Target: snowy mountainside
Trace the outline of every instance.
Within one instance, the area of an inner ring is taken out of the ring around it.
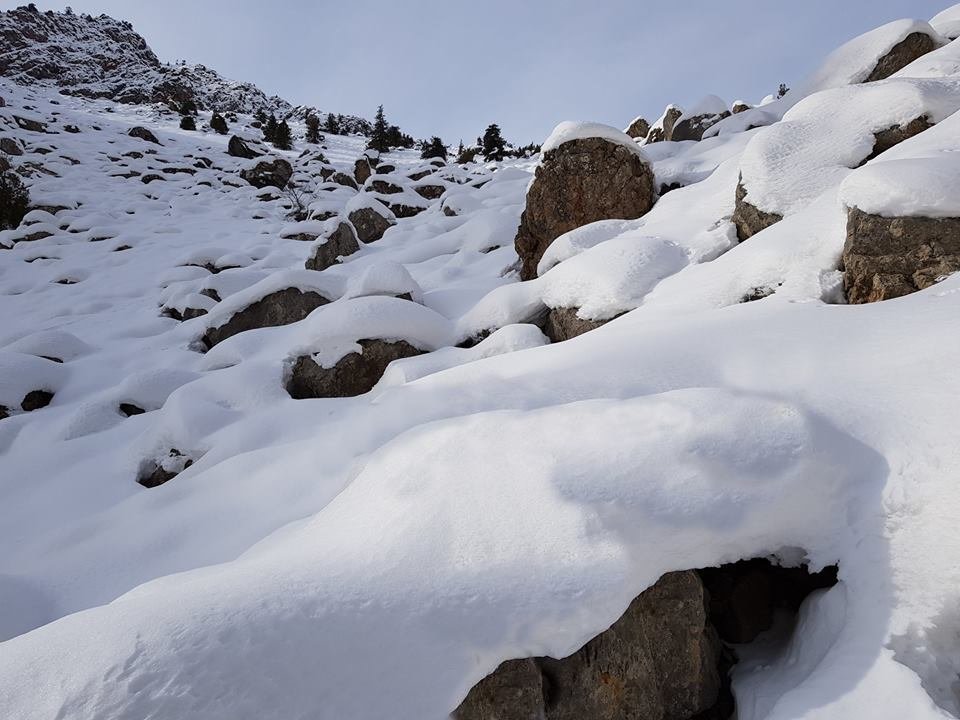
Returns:
[[[960,290],[954,227],[960,227],[960,41],[949,39],[960,5],[933,21],[904,20],[853,40],[824,61],[800,96],[770,107],[756,127],[731,122],[761,108],[733,114],[702,139],[643,143],[598,123],[561,122],[535,159],[457,165],[403,150],[376,155],[363,137],[330,135],[309,145],[300,116],[292,116],[294,150],[269,148],[242,107],[226,135],[213,132],[202,109],[194,132],[152,99],[66,95],[38,76],[0,79],[0,149],[30,192],[32,208],[19,227],[0,231],[0,706],[15,719],[445,718],[504,660],[566,657],[611,628],[631,602],[671,572],[722,566],[753,557],[817,571],[836,566],[839,582],[808,594],[796,614],[750,643],[735,645],[731,684],[739,720],[960,717],[960,504],[957,420]],[[633,220],[610,217],[559,234],[535,264],[536,278],[520,282],[516,234],[554,162],[577,144],[611,149],[650,174],[652,208]],[[913,257],[941,253],[945,269],[898,298],[860,305],[845,302],[855,213],[901,228],[948,228]],[[933,49],[884,80],[862,82],[891,49],[922,30]],[[768,224],[742,239],[734,216],[750,209]],[[562,314],[591,331],[558,339],[550,323]]]

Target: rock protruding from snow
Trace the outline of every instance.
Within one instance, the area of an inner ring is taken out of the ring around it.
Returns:
[[[650,130],[649,122],[644,117],[636,117],[624,131],[626,134],[635,139],[642,139],[646,138]]]
[[[546,315],[543,326],[543,333],[554,343],[567,340],[593,330],[605,324],[609,320],[596,320],[579,318],[577,308],[563,307],[565,308],[551,308]]]
[[[224,324],[208,329],[202,340],[208,349],[236,334],[258,328],[287,325],[303,319],[317,308],[328,303],[330,299],[316,291],[305,291],[291,287],[268,294],[232,315]]]
[[[347,205],[348,217],[356,230],[357,237],[364,243],[371,243],[379,240],[388,229],[396,223],[393,213],[376,200],[359,195]]]
[[[848,302],[855,304],[881,301],[906,295],[931,286],[960,269],[960,218],[898,217],[886,217],[867,213],[855,207],[848,210],[847,233],[843,252],[844,282]]]
[[[282,189],[286,186],[293,173],[292,167],[288,161],[282,158],[257,162],[254,167],[242,170],[240,174],[242,178],[255,187],[259,189],[267,187],[274,187]]]
[[[543,159],[528,190],[525,208],[515,240],[516,250],[522,261],[521,278],[527,280],[536,277],[538,264],[545,250],[555,238],[578,227],[600,220],[613,219],[634,219],[643,215],[654,205],[655,197],[653,172],[635,142],[625,134],[609,126],[565,124],[558,127],[544,145]]]
[[[702,100],[690,110],[677,119],[669,139],[675,141],[693,140],[697,141],[701,140],[705,131],[731,114],[727,108],[726,103],[720,98],[711,94]]]
[[[876,65],[863,82],[872,82],[888,78],[920,57],[936,49],[939,45],[938,39],[932,33],[916,31],[911,33],[905,38],[899,42],[877,61]]]
[[[544,657],[506,661],[472,689],[453,715],[458,720],[530,720],[537,717],[552,720],[573,720],[581,718],[662,718],[666,720],[685,720],[700,716],[716,704],[723,686],[718,667],[722,651],[720,640],[710,624],[707,613],[708,596],[696,571],[668,573],[635,599],[616,623],[570,656],[560,659]]]
[[[142,126],[135,126],[128,131],[129,136],[141,139],[148,142],[159,145],[161,144],[153,132]]]
[[[674,105],[669,105],[661,116],[651,127],[646,137],[646,144],[668,141],[672,139],[673,130],[676,122],[684,113],[682,109]]]
[[[307,260],[305,264],[306,269],[320,271],[338,263],[340,257],[348,256],[359,250],[357,236],[351,224],[346,222],[339,222],[334,230],[325,238],[317,242],[313,247],[313,254]]]
[[[735,195],[735,209],[731,219],[736,228],[738,238],[741,242],[748,239],[757,233],[784,219],[782,215],[761,210],[747,200],[747,191],[744,186],[741,178],[737,185]]]
[[[375,171],[375,161],[371,162],[369,156],[363,155],[354,162],[354,179],[358,185],[363,185],[367,180]]]
[[[247,141],[236,135],[232,135],[228,143],[228,154],[234,157],[246,159],[254,159],[262,154],[255,150],[248,145]]]
[[[324,368],[309,356],[299,356],[294,363],[287,389],[293,399],[344,397],[353,397],[370,391],[379,381],[388,365],[395,360],[420,355],[423,351],[402,340],[392,342],[378,339],[368,340],[358,340],[361,351],[348,353],[331,368]]]

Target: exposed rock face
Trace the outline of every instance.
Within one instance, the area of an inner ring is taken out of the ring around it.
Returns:
[[[527,280],[536,277],[537,264],[546,249],[556,237],[583,225],[603,219],[635,219],[646,213],[655,202],[654,177],[651,168],[637,153],[624,145],[601,138],[584,138],[567,142],[545,153],[526,198],[526,205],[515,240],[516,249],[522,261],[521,278]]]
[[[296,288],[287,288],[282,290],[269,294],[233,315],[225,324],[208,330],[203,337],[204,344],[209,348],[238,333],[257,328],[286,325],[303,319],[318,307],[331,301],[317,292],[308,291],[304,292]]]
[[[14,138],[4,137],[0,139],[0,151],[12,156],[19,156],[23,155],[23,150],[18,142]]]
[[[422,354],[424,352],[404,341],[390,342],[382,340],[360,340],[361,353],[353,352],[340,359],[333,368],[322,368],[309,356],[297,357],[287,387],[290,396],[296,399],[332,397],[352,397],[369,392],[377,383],[390,363],[398,359]]]
[[[646,138],[650,130],[650,124],[643,118],[638,116],[625,131],[627,135],[633,138]]]
[[[429,200],[435,200],[440,198],[447,189],[441,185],[425,184],[414,186],[414,191],[422,197]]]
[[[686,118],[675,124],[672,131],[670,139],[674,141],[694,140],[698,141],[702,139],[704,133],[707,129],[723,119],[730,116],[730,112],[724,112],[719,114],[704,114]]]
[[[32,132],[45,133],[47,132],[47,125],[41,121],[17,115],[12,116],[19,128]]]
[[[426,207],[399,203],[389,203],[389,208],[396,218],[407,218],[415,216],[427,209]]]
[[[577,316],[578,308],[551,308],[547,314],[542,327],[544,334],[553,342],[562,342],[595,329],[605,324],[608,320],[585,320]]]
[[[751,106],[743,102],[738,101],[733,104],[732,109],[732,114],[738,114],[747,110],[751,109]]]
[[[782,216],[775,213],[769,213],[761,210],[746,200],[747,192],[741,180],[737,185],[735,210],[731,219],[736,226],[738,238],[742,242],[758,232],[782,220]]]
[[[453,716],[459,720],[584,720],[598,718],[624,720],[688,720],[710,710],[719,698],[723,684],[718,670],[722,647],[708,620],[706,592],[696,572],[686,571],[666,574],[654,585],[639,595],[618,621],[571,656],[563,659],[537,658],[507,661],[472,689]]]
[[[843,252],[844,286],[849,303],[875,302],[909,294],[933,285],[945,276],[960,270],[960,218],[936,218],[908,217],[888,218],[865,213],[856,208],[848,210],[847,233]]]
[[[356,230],[357,237],[364,243],[370,243],[379,240],[390,226],[395,225],[395,221],[372,208],[366,207],[355,210],[347,215]]]
[[[671,140],[675,123],[682,116],[683,112],[679,108],[671,107],[666,110],[663,120],[662,126],[655,126],[651,128],[646,139],[647,144]]]
[[[358,185],[363,185],[374,172],[369,160],[366,156],[362,156],[355,161],[354,168],[354,179]]]
[[[139,484],[147,488],[153,488],[163,484],[174,478],[181,472],[192,465],[192,459],[183,455],[179,450],[171,449],[166,458],[159,462],[150,463],[147,467],[142,470],[137,480]]]
[[[141,139],[145,141],[160,145],[161,144],[154,134],[146,128],[141,126],[132,127],[128,132],[129,136]]]
[[[357,190],[358,186],[352,177],[341,172],[335,172],[329,177],[329,181],[352,189]]]
[[[292,175],[293,170],[289,162],[282,158],[278,158],[271,161],[260,161],[252,168],[240,171],[241,177],[258,189],[269,187],[284,188]]]
[[[386,194],[397,194],[403,192],[403,188],[386,180],[380,179],[374,179],[367,188],[365,188],[377,193]]]
[[[308,258],[305,264],[306,269],[321,271],[337,263],[339,257],[350,255],[360,249],[353,227],[349,223],[341,222],[336,229],[323,244],[317,247],[312,257]]]
[[[875,134],[875,143],[872,153],[865,159],[861,165],[902,142],[934,126],[925,115],[915,119],[907,124],[900,126],[895,125]]]
[[[24,397],[21,403],[21,409],[28,412],[45,407],[52,401],[54,394],[45,390],[34,390],[27,393]]]
[[[888,78],[920,57],[936,49],[937,44],[934,38],[924,33],[915,32],[909,35],[902,41],[896,45],[884,56],[880,59],[871,73],[864,82],[871,82]]]
[[[254,159],[262,154],[254,150],[239,136],[232,135],[228,143],[228,153],[230,156],[247,159]]]

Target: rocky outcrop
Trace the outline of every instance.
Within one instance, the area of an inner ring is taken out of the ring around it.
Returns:
[[[395,225],[395,220],[384,215],[369,207],[363,207],[349,213],[348,218],[355,228],[357,237],[364,243],[370,243],[379,240],[390,226]]]
[[[730,116],[730,112],[725,111],[717,114],[702,114],[683,119],[676,123],[672,131],[670,139],[674,141],[680,141],[691,140],[700,141],[705,131],[723,119]]]
[[[938,45],[934,38],[924,33],[916,32],[909,35],[882,57],[864,82],[872,82],[888,78],[920,57],[936,49]]]
[[[358,342],[362,349],[360,353],[352,352],[342,358],[331,368],[323,368],[310,356],[299,356],[294,363],[287,386],[288,393],[295,399],[334,397],[352,397],[369,392],[379,381],[388,365],[395,360],[418,355],[424,352],[404,341],[391,342],[365,339]]]
[[[365,186],[365,190],[383,194],[396,194],[401,193],[404,191],[402,187],[385,179],[379,178],[375,178]]]
[[[363,185],[370,176],[374,174],[374,169],[369,159],[365,156],[362,156],[354,162],[354,178],[358,186],[359,185]]]
[[[208,329],[201,340],[208,349],[228,338],[238,333],[258,328],[285,325],[302,320],[315,309],[330,302],[330,299],[314,291],[302,291],[296,288],[288,288],[269,294],[236,313],[225,324]]]
[[[353,228],[350,223],[341,222],[322,244],[318,244],[315,248],[314,253],[305,263],[306,269],[320,271],[325,269],[337,263],[339,257],[351,255],[360,248]]]
[[[735,209],[731,219],[736,227],[738,237],[741,242],[749,238],[758,232],[782,220],[782,216],[775,213],[769,213],[761,210],[747,201],[747,191],[742,182],[742,177],[736,188]]]
[[[898,144],[934,126],[925,115],[903,125],[894,125],[875,134],[875,142],[871,154],[863,161],[862,165]]]
[[[446,190],[445,186],[433,184],[420,184],[413,187],[413,190],[422,197],[428,200],[436,200],[440,198]]]
[[[626,128],[625,133],[631,137],[637,139],[637,138],[641,139],[646,138],[650,130],[650,125],[643,117],[638,117]]]
[[[732,114],[738,114],[747,110],[751,109],[751,106],[741,101],[738,101],[733,104],[732,109]]]
[[[249,146],[246,141],[238,136],[232,135],[228,143],[228,149],[227,151],[230,156],[246,159],[252,159],[260,156],[262,154],[256,151]]]
[[[564,341],[583,334],[606,324],[610,320],[589,320],[578,317],[578,308],[550,308],[543,322],[542,329],[545,335],[554,343]]]
[[[329,176],[329,181],[333,183],[348,187],[354,190],[358,190],[358,186],[354,179],[345,173],[338,171]]]
[[[855,304],[880,301],[906,295],[930,286],[952,273],[960,270],[960,218],[884,217],[863,212],[852,207],[848,212],[846,239],[843,252],[844,286],[848,302]]]
[[[135,126],[128,131],[128,135],[149,142],[159,145],[161,144],[154,134],[147,128],[140,126]]]
[[[675,123],[684,114],[681,109],[674,106],[671,106],[666,109],[664,114],[660,121],[651,128],[646,138],[647,144],[671,140]]]
[[[26,412],[33,411],[48,406],[54,397],[54,393],[41,389],[28,391],[21,402],[21,409]]]
[[[192,459],[175,449],[171,449],[166,457],[159,461],[152,461],[142,468],[136,481],[145,488],[153,488],[163,484],[174,478],[181,472],[192,465]]]
[[[575,653],[560,660],[542,657],[506,661],[472,689],[452,716],[458,720],[580,720],[600,718],[623,720],[689,720],[709,711],[719,700],[724,685],[719,670],[722,646],[708,620],[706,592],[696,572],[670,572],[636,598],[618,621]]]
[[[23,155],[23,150],[20,144],[16,139],[8,137],[0,138],[0,150],[10,156],[19,156]]]
[[[548,246],[559,236],[583,225],[603,219],[631,219],[640,217],[652,207],[655,200],[654,177],[651,168],[637,152],[625,145],[598,137],[571,140],[545,153],[527,194],[526,205],[515,240],[516,250],[522,261],[521,278],[527,280],[536,277],[537,264]]]
[[[289,162],[281,158],[277,158],[271,161],[264,160],[259,162],[253,167],[241,171],[241,177],[256,188],[275,187],[283,190],[293,173],[293,170]]]

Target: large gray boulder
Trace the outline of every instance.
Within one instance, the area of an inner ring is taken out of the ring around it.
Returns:
[[[655,203],[654,176],[649,165],[634,148],[600,137],[589,137],[572,140],[546,152],[527,194],[526,205],[515,240],[516,250],[522,262],[520,277],[526,281],[537,276],[537,265],[545,250],[557,237],[578,227],[603,219],[635,219],[646,213]]]
[[[359,246],[356,234],[350,223],[340,222],[335,230],[329,234],[325,241],[315,245],[314,253],[305,263],[306,269],[320,271],[338,263],[338,258],[350,255],[359,250]]]
[[[897,44],[885,55],[879,59],[876,65],[864,82],[872,82],[888,78],[920,57],[938,48],[938,40],[932,36],[922,32],[914,32]]]
[[[637,139],[637,138],[641,139],[646,138],[650,130],[650,126],[648,121],[642,117],[638,117],[626,128],[625,133],[631,137]]]
[[[422,354],[423,351],[404,341],[392,342],[366,339],[357,341],[361,348],[361,353],[352,352],[342,358],[331,368],[323,368],[310,356],[300,356],[295,360],[287,386],[288,393],[295,399],[358,396],[370,391],[379,381],[388,365],[395,360]]]
[[[246,141],[238,136],[232,135],[228,143],[228,153],[230,156],[247,159],[254,159],[262,154],[249,146]]]
[[[737,185],[735,196],[735,209],[731,219],[736,228],[738,238],[741,242],[748,239],[757,233],[769,227],[783,219],[781,215],[761,210],[747,200],[748,194],[741,177]]]
[[[222,325],[208,329],[201,340],[208,349],[228,338],[241,332],[264,327],[287,325],[302,320],[315,309],[330,302],[330,299],[314,291],[302,291],[297,288],[286,288],[267,295],[234,314]]]
[[[705,131],[731,114],[728,110],[720,113],[707,113],[683,118],[673,126],[670,140],[677,141],[692,140],[697,141],[701,140]]]
[[[880,301],[906,295],[931,286],[946,276],[960,270],[960,218],[886,217],[866,213],[852,207],[848,212],[846,239],[843,252],[844,284],[848,302],[855,304]]]
[[[370,243],[379,240],[390,226],[397,224],[395,220],[371,207],[361,207],[349,213],[348,218],[356,230],[357,237],[364,243]]]
[[[559,660],[545,657],[510,660],[500,665],[494,672],[475,686],[452,715],[458,720],[587,720],[595,719],[626,720],[689,720],[709,711],[719,699],[723,685],[719,670],[722,646],[708,619],[706,591],[696,571],[670,572],[636,598],[617,622],[570,656]]]
[[[646,138],[647,144],[671,140],[675,123],[682,117],[683,112],[680,108],[671,105],[666,108],[662,117],[659,121],[652,126]]]
[[[260,161],[253,167],[241,171],[240,176],[256,188],[275,187],[283,190],[293,173],[293,169],[289,162],[282,158],[277,158],[272,161],[268,160]]]
[[[602,326],[610,320],[591,320],[578,317],[578,308],[551,308],[547,313],[542,326],[543,333],[554,343],[564,341],[578,336]]]

